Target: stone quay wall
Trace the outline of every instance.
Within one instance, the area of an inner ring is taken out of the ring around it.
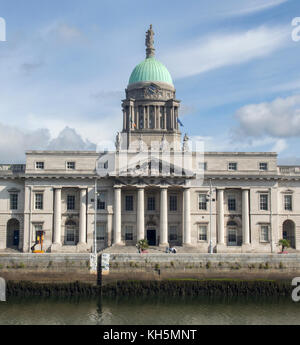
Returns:
[[[103,282],[124,279],[150,280],[180,278],[193,278],[197,279],[216,278],[233,278],[250,279],[254,278],[273,279],[288,279],[300,275],[300,254],[216,254],[139,254],[111,253],[109,275],[103,276]],[[18,253],[0,254],[0,276],[7,279],[18,280],[49,281],[53,280],[60,281],[96,281],[95,275],[90,275],[90,254],[49,253],[45,254]]]

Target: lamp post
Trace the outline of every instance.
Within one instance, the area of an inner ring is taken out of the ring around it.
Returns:
[[[209,195],[210,195],[209,199],[210,203],[210,247],[209,251],[211,255],[213,253],[212,240],[212,191],[211,178],[210,180],[210,190]]]
[[[97,178],[95,179],[95,183],[94,204],[94,254],[97,255],[97,238],[96,240],[97,234],[97,194],[98,196],[97,189]]]

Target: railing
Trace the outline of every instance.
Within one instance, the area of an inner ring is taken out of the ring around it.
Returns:
[[[279,166],[278,169],[279,169],[279,173],[284,174],[300,174],[300,166]]]
[[[4,172],[20,173],[24,173],[26,168],[26,165],[24,164],[0,164],[0,172]]]

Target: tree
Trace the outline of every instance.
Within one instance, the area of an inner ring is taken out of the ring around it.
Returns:
[[[290,246],[290,242],[286,239],[280,239],[278,243],[278,244],[282,246],[282,251],[283,253],[285,248],[289,248]]]
[[[149,247],[148,242],[146,239],[141,239],[143,240],[138,241],[137,245],[136,245],[139,250],[139,251],[143,251]]]

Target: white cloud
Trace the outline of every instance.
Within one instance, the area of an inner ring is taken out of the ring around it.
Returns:
[[[40,32],[41,37],[42,37],[49,40],[50,37],[60,40],[64,42],[73,42],[84,41],[87,39],[81,30],[80,30],[76,27],[63,22],[58,22],[56,21],[41,29]]]
[[[0,124],[0,163],[21,163],[25,162],[25,151],[28,150],[96,150],[96,145],[87,140],[83,139],[74,129],[67,127],[62,130],[56,138],[51,139],[49,130],[44,128],[30,131],[22,130],[16,127]]]
[[[289,0],[250,0],[252,1],[247,0],[247,5],[237,10],[234,10],[230,12],[224,13],[229,16],[234,16],[245,15],[254,13],[268,9],[282,4],[287,2]]]
[[[243,32],[215,35],[210,36],[203,39],[199,39],[182,46],[177,46],[175,50],[170,51],[162,57],[162,61],[168,61],[168,67],[174,78],[181,78],[195,75],[226,66],[244,63],[254,59],[265,57],[289,42],[288,38],[290,33],[288,29],[284,27],[260,27],[255,29]]]
[[[256,137],[260,136],[283,137],[300,137],[300,94],[284,98],[278,98],[271,102],[267,103],[268,102],[263,103],[247,105],[237,110],[235,116],[239,124],[236,133],[241,136],[251,136]]]
[[[272,151],[279,153],[280,153],[285,150],[288,146],[286,142],[286,140],[282,139],[278,139],[274,146],[273,145]]]
[[[56,150],[96,150],[96,145],[92,143],[88,140],[84,140],[75,130],[69,127],[65,127],[59,134],[58,137],[51,140],[47,147],[47,149]]]

